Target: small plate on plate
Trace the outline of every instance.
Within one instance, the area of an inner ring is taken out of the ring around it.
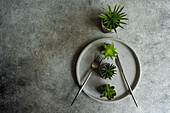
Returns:
[[[76,75],[79,85],[82,85],[85,79],[91,70],[90,67],[91,64],[98,54],[100,54],[100,47],[105,43],[109,43],[111,44],[113,42],[115,48],[117,48],[117,50],[122,67],[125,75],[133,91],[136,86],[139,80],[140,76],[140,64],[136,54],[128,45],[120,41],[116,40],[112,38],[103,38],[95,41],[94,41],[84,48],[84,49],[81,53],[78,59],[76,67]],[[121,99],[125,97],[129,94],[128,87],[127,87],[123,78],[120,74],[119,70],[115,62],[115,59],[111,60],[110,57],[108,60],[106,59],[101,62],[101,66],[104,63],[112,63],[115,65],[116,65],[117,74],[111,79],[113,80],[101,78],[99,74],[97,72],[93,72],[92,76],[90,78],[85,86],[83,90],[88,96],[100,102],[105,102],[107,103],[116,101]],[[112,86],[115,86],[116,96],[110,100],[106,100],[108,99],[105,97],[100,98],[101,93],[99,91],[101,86],[106,85],[109,84]]]

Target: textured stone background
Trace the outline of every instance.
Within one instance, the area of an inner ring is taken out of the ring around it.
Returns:
[[[13,113],[17,112],[22,113],[114,113],[170,113],[170,59],[170,0],[0,0],[0,107],[1,113]],[[131,96],[112,104],[108,104],[100,103],[90,98],[82,92],[72,107],[70,105],[79,88],[75,76],[75,66],[78,56],[83,48],[89,43],[97,39],[103,38],[104,37],[112,37],[123,41],[129,45],[136,51],[142,66],[142,73],[140,81],[134,93],[140,107],[136,108],[131,97]],[[126,5],[124,10],[128,15],[128,24],[125,28],[125,30],[119,29],[117,34],[104,34],[100,28],[100,21],[97,14],[102,11],[101,7],[107,7],[107,3],[113,6],[116,4]]]

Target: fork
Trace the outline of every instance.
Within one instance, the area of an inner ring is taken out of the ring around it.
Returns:
[[[93,70],[97,70],[99,68],[100,64],[103,59],[104,58],[100,55],[99,54],[93,62],[92,61],[91,68]],[[78,92],[75,97],[72,103],[71,104],[72,106],[73,104],[76,99],[80,94],[87,82],[91,76],[93,72],[94,71],[91,71],[85,80],[83,84]]]

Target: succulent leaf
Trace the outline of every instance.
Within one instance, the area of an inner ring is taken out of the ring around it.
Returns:
[[[111,14],[111,9],[109,5],[108,4],[109,12],[110,16]]]

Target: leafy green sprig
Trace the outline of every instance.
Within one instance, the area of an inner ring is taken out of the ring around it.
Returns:
[[[114,86],[110,86],[110,84],[109,84],[106,86],[101,87],[102,92],[103,91],[101,95],[99,96],[102,97],[106,96],[108,100],[111,100],[115,95],[116,97],[116,91],[114,89],[115,87]]]

